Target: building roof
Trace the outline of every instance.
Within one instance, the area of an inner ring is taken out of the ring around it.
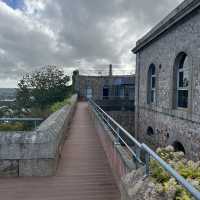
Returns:
[[[81,75],[80,73],[79,77],[83,77],[87,78],[85,77],[92,78],[99,78],[100,79],[105,78],[103,79],[108,78],[108,79],[113,78],[133,78],[134,79],[135,78],[135,74],[129,75],[111,75],[113,76],[105,75],[104,76],[100,75],[96,76],[98,75]]]
[[[143,37],[139,40],[137,41],[136,46],[136,47],[131,50],[133,51],[131,52],[136,53],[142,49],[154,40],[156,39],[162,34],[169,29],[174,25],[180,21],[185,17],[191,13],[193,11],[199,7],[200,7],[200,0],[186,0],[182,3],[176,8],[167,16],[159,23],[153,28]]]
[[[103,81],[107,81],[111,80],[113,85],[134,85],[135,83],[135,75],[123,75],[107,76],[91,76],[79,75],[79,78],[82,78],[86,80],[94,80]]]

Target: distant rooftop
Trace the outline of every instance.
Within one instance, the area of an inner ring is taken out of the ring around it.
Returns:
[[[140,50],[146,46],[151,42],[157,38],[162,34],[173,26],[196,9],[200,7],[200,0],[186,0],[182,3],[176,8],[167,16],[159,23],[153,28],[143,37],[139,40],[137,41],[136,46],[137,47],[133,48],[132,52],[136,53]]]
[[[79,71],[79,75],[82,76],[87,76],[102,77],[111,76],[109,75],[114,76],[134,76],[134,71],[129,69],[125,66],[123,67],[125,68],[120,68],[115,65],[110,64],[109,67],[107,64],[106,69],[104,65],[104,69],[100,68],[94,69],[88,69],[88,68],[84,70],[83,69]]]

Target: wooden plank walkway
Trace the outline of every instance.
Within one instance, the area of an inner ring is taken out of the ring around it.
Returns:
[[[30,177],[8,178],[0,178],[0,199],[5,200],[120,200],[120,194],[116,184],[104,152],[89,115],[88,110],[87,103],[79,102],[69,131],[70,131],[69,136],[64,146],[62,156],[56,176],[52,177]]]

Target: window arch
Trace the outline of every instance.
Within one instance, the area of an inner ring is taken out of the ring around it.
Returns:
[[[148,71],[148,77],[147,81],[148,79],[147,88],[147,102],[148,104],[155,103],[156,97],[156,68],[154,64],[151,64]]]
[[[185,108],[189,107],[188,106],[189,90],[189,70],[190,70],[188,61],[188,57],[186,53],[182,52],[181,53],[180,52],[176,58],[175,63],[174,69],[175,67],[174,74],[174,96],[174,107]]]

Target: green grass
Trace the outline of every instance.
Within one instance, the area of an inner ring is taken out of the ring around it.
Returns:
[[[63,101],[54,103],[54,104],[50,106],[50,110],[51,112],[55,112],[60,109],[66,105],[70,105],[71,103],[68,97],[67,99],[66,99]]]

